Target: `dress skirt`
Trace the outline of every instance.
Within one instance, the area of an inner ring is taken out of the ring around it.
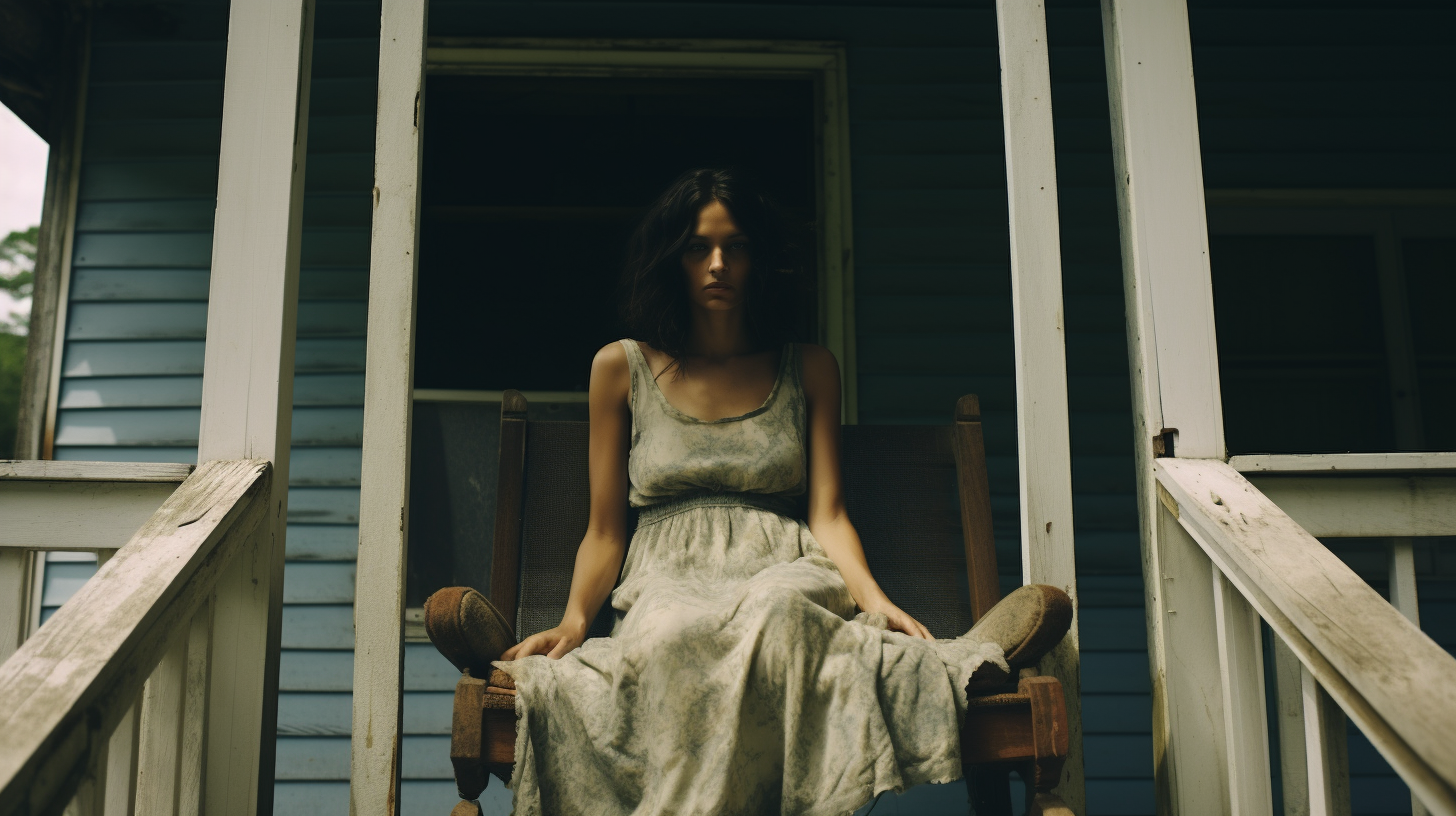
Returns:
[[[860,615],[835,565],[802,522],[775,511],[772,497],[710,494],[644,509],[612,601],[618,617],[611,637],[591,639],[557,661],[539,655],[496,664],[516,679],[518,723],[513,787],[516,814],[562,816],[722,816],[772,814],[848,815],[884,791],[961,778],[960,739],[969,676],[986,660],[1006,667],[998,646],[966,638],[926,641],[886,630],[883,615]]]

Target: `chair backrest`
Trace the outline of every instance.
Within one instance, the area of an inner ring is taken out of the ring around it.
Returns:
[[[978,403],[973,395],[959,400],[954,423],[944,426],[845,426],[842,436],[842,464],[846,506],[862,540],[872,570],[889,597],[940,637],[958,636],[1000,598]],[[587,526],[590,501],[587,461],[588,425],[583,422],[527,422],[525,397],[511,390],[503,397],[498,492],[491,586],[491,599],[514,624],[519,638],[557,625],[565,608],[577,549]],[[605,635],[611,626],[611,610],[605,606],[591,629],[592,636]]]

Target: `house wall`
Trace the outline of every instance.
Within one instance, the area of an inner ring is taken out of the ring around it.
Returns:
[[[840,40],[848,45],[861,420],[869,423],[944,422],[958,394],[981,394],[1004,584],[1018,583],[1013,361],[1006,212],[994,13],[987,3],[749,5],[744,3],[497,3],[433,0],[430,30],[436,36],[690,37]],[[227,2],[113,2],[102,5],[95,24],[77,231],[56,447],[57,459],[195,460],[227,19]],[[346,813],[352,630],[378,3],[319,0],[304,225],[284,619],[276,812]],[[1152,813],[1151,742],[1118,239],[1099,13],[1093,0],[1052,4],[1049,22],[1060,187],[1083,653],[1083,705],[1090,813]],[[1450,69],[1437,38],[1454,23],[1449,12],[1351,7],[1330,0],[1277,10],[1265,4],[1193,3],[1192,18],[1208,187],[1456,186],[1450,155],[1429,134],[1451,123],[1436,112],[1382,127],[1394,110],[1427,110]],[[405,813],[442,812],[454,802],[446,739],[454,671],[425,644],[407,646],[403,803]],[[880,804],[877,812],[960,812],[963,794],[943,789]],[[1456,606],[1437,584],[1426,581],[1425,623],[1450,648]],[[84,571],[69,563],[47,576],[46,604],[59,604]],[[1399,796],[1357,798],[1356,812],[1378,813]]]

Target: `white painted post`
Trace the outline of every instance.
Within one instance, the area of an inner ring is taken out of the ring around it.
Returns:
[[[351,814],[358,816],[392,816],[397,812],[402,695],[404,584],[407,555],[410,431],[412,412],[413,361],[426,19],[426,0],[385,0],[382,5],[373,225],[372,233],[357,581],[357,595],[370,601],[355,605],[355,658],[351,766]]]
[[[1201,623],[1212,615],[1206,557],[1174,521],[1161,521],[1151,465],[1156,456],[1223,459],[1224,448],[1204,196],[1187,12],[1184,0],[1102,0],[1102,10],[1123,259],[1151,674],[1153,695],[1154,768],[1159,812],[1211,814],[1227,812],[1228,768],[1222,740],[1208,740],[1208,724],[1224,725],[1220,672],[1201,677],[1195,667],[1216,662],[1216,631]]]
[[[34,584],[34,574],[40,570],[37,562],[43,560],[43,552],[40,557],[25,549],[0,546],[0,663],[4,661],[17,650],[28,634],[31,602],[31,591]]]
[[[1392,605],[1413,623],[1419,626],[1419,613],[1413,547],[1413,540],[1409,538],[1396,538],[1391,540],[1391,547],[1389,563],[1389,599]]]
[[[1309,816],[1349,816],[1351,809],[1349,787],[1344,714],[1329,698],[1307,667],[1301,666],[1300,681],[1300,696],[1304,729],[1308,810]]]
[[[184,696],[182,701],[177,797],[177,813],[181,816],[194,816],[203,812],[204,794],[204,764],[213,625],[213,604],[209,601],[195,614],[187,632],[187,657],[183,684]]]
[[[1337,816],[1350,816],[1348,765],[1344,714],[1328,695],[1318,688],[1318,684],[1290,647],[1277,634],[1273,641],[1283,802],[1285,816],[1308,816],[1322,812]],[[1319,703],[1315,707],[1306,697],[1310,681]],[[1316,750],[1309,749],[1311,740],[1315,740]]]
[[[1223,708],[1223,678],[1216,642],[1218,630],[1213,585],[1209,579],[1210,560],[1177,519],[1177,504],[1168,499],[1155,508],[1152,536],[1158,548],[1161,580],[1148,581],[1148,616],[1151,626],[1154,598],[1161,603],[1162,616],[1158,630],[1166,659],[1177,663],[1161,671],[1149,649],[1153,667],[1153,764],[1160,813],[1195,814],[1227,814],[1231,812],[1226,724]],[[1167,494],[1158,486],[1160,498]]]
[[[1388,579],[1389,589],[1389,599],[1392,605],[1414,624],[1420,625],[1413,547],[1413,540],[1409,538],[1392,538],[1390,542],[1390,553]],[[1429,811],[1412,792],[1412,816],[1427,816]]]
[[[203,800],[207,813],[253,815],[272,811],[282,587],[302,205],[306,153],[313,18],[312,0],[253,0],[232,4],[230,11],[198,461],[257,458],[273,462],[272,490],[265,521],[219,579],[212,606],[213,632],[209,681]]]
[[[123,716],[115,731],[109,737],[100,792],[101,812],[105,816],[132,816],[136,811],[135,805],[136,783],[139,767],[139,745],[141,718],[142,697],[140,693]],[[117,552],[112,549],[97,550],[97,567],[104,566]]]
[[[822,230],[819,277],[823,344],[838,353],[842,377],[842,419],[845,424],[856,424],[858,420],[858,382],[854,303],[850,165],[847,77],[845,55],[842,48],[836,48],[824,68],[820,84],[822,149],[820,170],[825,194],[821,196],[819,220]]]
[[[1211,564],[1215,621],[1217,626],[1219,662],[1228,775],[1230,812],[1234,816],[1261,816],[1272,812],[1272,797],[1265,702],[1264,669],[1260,620],[1254,609],[1222,573],[1217,564]]]
[[[1329,755],[1325,748],[1325,723],[1318,684],[1310,672],[1305,668],[1301,673],[1301,696],[1304,730],[1308,800],[1310,816],[1333,816],[1333,793]]]
[[[185,631],[174,634],[163,657],[146,682],[142,696],[141,715],[142,724],[138,750],[139,759],[136,786],[136,808],[139,813],[169,815],[175,812],[181,742],[182,707],[185,693],[187,636]]]
[[[1071,469],[1057,191],[1049,67],[1044,3],[1018,0],[996,0],[1008,193],[1015,349],[1023,582],[1058,586],[1077,599],[1070,473]],[[1041,670],[1060,679],[1066,693],[1070,734],[1065,776],[1055,790],[1075,813],[1085,813],[1085,800],[1080,711],[1079,635],[1075,616],[1067,637],[1041,661]]]
[[[135,812],[135,786],[138,768],[139,713],[141,706],[140,697],[128,710],[110,739],[107,751],[103,814],[107,816],[132,816]]]

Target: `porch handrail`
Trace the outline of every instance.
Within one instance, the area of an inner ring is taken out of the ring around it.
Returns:
[[[185,634],[194,614],[206,602],[228,561],[266,515],[272,466],[265,460],[210,461],[197,468],[100,570],[0,667],[0,685],[6,704],[0,714],[0,814],[57,813],[104,757],[108,737],[120,723],[170,643]]]
[[[1323,689],[1349,716],[1419,798],[1433,812],[1456,815],[1456,699],[1456,660],[1383,598],[1345,564],[1230,465],[1216,459],[1157,459],[1154,468],[1160,501],[1230,583],[1289,648]]]

